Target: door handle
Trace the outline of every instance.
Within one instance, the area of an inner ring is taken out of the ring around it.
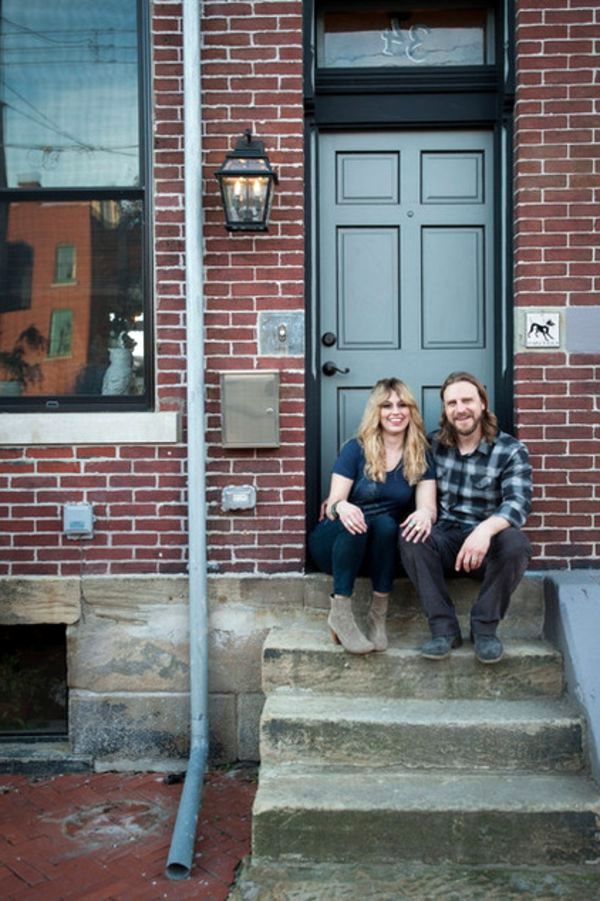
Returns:
[[[332,376],[336,373],[344,374],[348,374],[351,370],[348,368],[340,368],[335,365],[332,361],[328,361],[323,364],[322,368],[322,372],[328,377]]]

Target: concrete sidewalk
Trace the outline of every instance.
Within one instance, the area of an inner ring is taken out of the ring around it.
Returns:
[[[198,898],[219,901],[227,898],[240,860],[250,852],[251,809],[256,789],[256,769],[241,767],[229,770],[213,771],[207,775],[199,820],[193,870],[189,879],[175,882],[166,878],[164,872],[183,783],[168,784],[163,774],[83,773],[53,776],[0,775],[0,898],[53,901],[72,899],[91,901]]]

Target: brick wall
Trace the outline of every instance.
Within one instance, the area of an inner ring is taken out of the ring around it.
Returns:
[[[164,574],[185,573],[187,559],[185,446],[105,446],[0,448],[0,576],[44,576]],[[183,241],[183,124],[181,3],[165,1],[153,7],[153,67],[155,106],[154,129],[156,315],[158,408],[162,411],[185,409],[185,307]],[[96,519],[93,540],[70,541],[62,535],[62,507],[66,501],[91,501]]]
[[[302,3],[298,0],[205,0],[202,51],[206,297],[205,302],[208,453],[209,561],[211,569],[231,573],[300,571],[304,562],[305,494],[304,357],[263,356],[257,347],[258,317],[262,311],[304,311],[304,263],[302,61]],[[597,211],[600,165],[597,151],[599,99],[597,64],[600,35],[600,3],[571,0],[520,0],[517,5],[518,86],[515,125],[515,293],[517,307],[563,309],[596,304],[600,284]],[[185,446],[109,446],[0,449],[0,575],[153,574],[185,572],[187,556]],[[600,549],[599,514],[593,512],[599,493],[597,438],[599,434],[598,382],[600,355],[570,353],[566,350],[518,352],[515,359],[516,421],[520,436],[529,444],[535,469],[536,497],[529,528],[539,568],[594,565]],[[165,0],[153,5],[153,31],[157,382],[159,409],[185,411],[185,325],[181,2]],[[247,126],[263,141],[279,176],[269,233],[252,236],[225,232],[214,172]],[[281,447],[275,450],[232,451],[221,448],[219,373],[232,368],[281,370]],[[91,500],[97,517],[94,540],[69,543],[62,535],[61,510],[65,500]],[[222,487],[250,482],[258,488],[257,510],[233,514],[220,511]]]
[[[213,570],[232,572],[281,572],[302,570],[304,559],[305,499],[304,492],[305,447],[304,438],[304,356],[261,356],[257,342],[258,318],[263,311],[304,311],[303,114],[302,79],[302,4],[297,0],[258,0],[254,2],[209,2],[204,3],[202,67],[205,193],[206,363],[208,442],[209,564]],[[262,142],[279,176],[268,233],[253,235],[226,233],[214,172],[248,127]],[[274,450],[225,450],[221,447],[219,372],[230,370],[276,369],[280,371],[280,411],[281,447]],[[222,487],[252,483],[257,487],[257,510],[233,514],[220,511]]]
[[[516,161],[515,166],[515,293],[517,306],[561,309],[563,329],[570,307],[597,305],[600,286],[600,253],[598,237],[600,180],[598,52],[600,48],[600,3],[572,0],[519,0],[517,7],[517,57],[518,83],[515,126]],[[529,525],[539,568],[597,566],[600,549],[600,516],[597,511],[600,492],[598,441],[600,433],[599,385],[600,365],[600,328],[597,354],[562,351],[535,351],[517,354],[515,374],[516,419],[520,436],[528,443],[535,471],[535,505]]]
[[[256,324],[261,311],[304,311],[302,47],[302,12],[299,0],[272,2],[204,2],[203,61],[206,235],[206,359],[208,448],[209,558],[211,569],[230,572],[301,571],[304,561],[304,357],[259,356]],[[111,575],[185,572],[187,559],[185,446],[105,446],[0,449],[0,575]],[[182,3],[165,1],[153,4],[154,171],[155,273],[158,409],[185,411],[185,307],[182,18]],[[229,369],[278,369],[281,373],[281,448],[266,451],[226,451],[221,447],[219,372]],[[279,177],[268,234],[230,235],[225,231],[214,172],[248,126],[263,141]],[[62,535],[62,504],[68,500],[93,502],[96,520],[93,540],[70,542]],[[220,511],[222,487],[247,483],[257,486],[257,510],[234,515]]]

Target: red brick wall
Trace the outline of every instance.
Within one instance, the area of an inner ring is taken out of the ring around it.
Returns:
[[[299,571],[304,563],[304,357],[259,357],[256,320],[261,310],[304,311],[302,48],[301,2],[204,2],[203,60],[206,232],[206,358],[208,442],[209,563],[226,572],[266,572]],[[187,569],[185,446],[0,448],[0,575],[42,575],[180,573]],[[185,304],[182,40],[182,3],[166,1],[153,4],[154,141],[157,392],[160,410],[185,410]],[[280,177],[268,234],[231,236],[224,230],[214,171],[248,126],[261,138]],[[281,370],[281,448],[267,451],[224,451],[220,442],[219,371],[232,368]],[[62,506],[65,501],[92,501],[96,520],[93,540],[70,542],[62,536]],[[220,510],[222,486],[255,483],[258,496],[257,510],[233,515]]]
[[[515,294],[517,306],[570,308],[579,305],[598,305],[600,270],[598,203],[600,190],[598,51],[600,47],[600,3],[570,0],[519,0],[517,7],[517,59],[518,81],[515,127]],[[600,516],[597,511],[600,486],[598,466],[600,345],[598,354],[577,354],[562,350],[517,353],[515,374],[516,418],[520,437],[529,445],[535,472],[535,503],[529,526],[539,568],[597,566],[600,549]]]
[[[0,448],[0,576],[47,576],[153,574],[173,574],[186,572],[187,546],[185,446],[104,446]],[[157,392],[160,410],[184,410],[185,388],[185,307],[183,241],[183,135],[181,3],[164,2],[153,6],[153,63],[155,106],[154,130],[156,313],[157,355]],[[70,541],[62,535],[62,509],[65,501],[91,501],[96,518],[94,538],[90,540]]]
[[[261,357],[257,342],[257,324],[260,311],[304,311],[303,134],[301,66],[302,61],[301,0],[205,0],[202,49],[206,296],[205,302],[208,451],[209,564],[225,573],[300,571],[304,562],[305,495],[304,357]],[[518,307],[594,305],[600,285],[597,210],[600,167],[597,150],[599,96],[597,62],[600,4],[563,0],[520,0],[517,5],[518,83],[515,128],[515,296]],[[187,555],[185,445],[167,447],[0,448],[0,575],[149,574],[185,572]],[[560,352],[518,352],[515,359],[516,421],[520,436],[529,444],[535,469],[536,495],[529,531],[534,543],[538,567],[589,566],[599,552],[597,437],[599,433],[598,386],[600,356]],[[162,1],[153,5],[153,27],[157,384],[159,409],[185,411],[185,325],[181,2]],[[280,177],[268,234],[230,235],[224,230],[214,171],[248,126],[261,138]],[[233,368],[281,370],[281,447],[274,450],[229,451],[221,447],[219,372]],[[97,517],[94,540],[69,543],[62,535],[61,511],[65,500],[91,500]],[[250,482],[258,488],[257,510],[233,514],[220,511],[222,487]]]
[[[304,357],[260,356],[257,341],[258,315],[263,311],[304,311],[304,291],[302,31],[302,4],[297,0],[209,1],[204,3],[202,72],[205,167],[206,364],[208,431],[209,564],[227,572],[282,572],[302,569],[304,562],[305,501],[304,490],[305,450],[304,437]],[[250,235],[226,233],[214,173],[247,127],[264,143],[271,162],[279,175],[268,234]],[[219,372],[229,370],[279,369],[280,373],[280,409],[281,447],[274,450],[225,450],[221,447]],[[253,483],[257,489],[257,510],[240,513],[223,513],[220,508],[223,486]]]

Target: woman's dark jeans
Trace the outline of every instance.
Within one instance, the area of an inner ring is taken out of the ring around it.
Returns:
[[[381,514],[370,518],[366,518],[368,529],[364,534],[354,535],[346,530],[339,519],[332,521],[326,518],[318,524],[309,537],[309,550],[316,565],[323,572],[333,574],[333,589],[335,595],[352,596],[356,577],[365,567],[372,580],[373,590],[382,594],[390,592],[397,572],[398,560],[397,552],[398,524],[393,517],[387,514]]]

